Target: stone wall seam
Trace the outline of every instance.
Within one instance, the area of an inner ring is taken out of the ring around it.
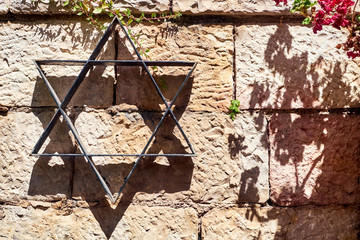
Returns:
[[[235,44],[236,40],[236,32],[235,21],[233,24],[233,42],[234,46],[233,55],[233,82],[234,80],[233,84],[234,88],[233,99],[236,99],[236,84],[237,80],[235,79],[237,79],[236,74],[236,48]]]

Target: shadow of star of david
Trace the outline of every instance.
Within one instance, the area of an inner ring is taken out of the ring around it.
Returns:
[[[144,61],[135,46],[123,25],[119,19],[115,17],[107,29],[92,53],[88,60],[38,60],[34,61],[40,75],[48,89],[57,106],[57,110],[49,123],[40,137],[33,150],[31,155],[42,156],[82,156],[86,159],[109,198],[112,203],[116,202],[134,170],[138,164],[141,158],[148,156],[183,157],[188,157],[197,156],[174,114],[171,108],[196,66],[196,62],[174,61]],[[156,90],[166,107],[165,111],[156,127],[145,146],[140,154],[92,154],[88,152],[69,116],[66,114],[65,109],[83,81],[86,75],[93,66],[100,66],[98,65],[109,66],[140,66],[145,70]],[[175,122],[182,135],[186,141],[191,153],[187,154],[146,154],[146,151],[163,121],[167,115],[170,115]],[[97,169],[92,158],[97,156],[110,157],[122,156],[133,157],[138,157],[119,190],[115,197],[107,185],[104,179]],[[69,127],[71,132],[74,136],[78,144],[82,154],[60,154],[38,153],[40,149],[58,121],[61,115]],[[170,104],[168,103],[150,72],[148,66],[183,66],[192,67],[182,83]],[[62,101],[59,98],[45,75],[41,65],[70,65],[72,66],[79,65],[83,67],[70,89]],[[113,33],[117,25],[120,25],[136,54],[139,60],[96,60],[97,57],[112,33]]]

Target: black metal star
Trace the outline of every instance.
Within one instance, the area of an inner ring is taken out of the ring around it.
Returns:
[[[33,150],[31,155],[42,156],[81,156],[85,157],[108,196],[113,204],[119,197],[121,192],[128,181],[132,173],[138,164],[141,158],[148,156],[183,157],[189,157],[196,156],[195,152],[179,123],[171,109],[180,92],[196,67],[196,62],[174,61],[144,61],[135,46],[123,25],[119,19],[115,17],[107,29],[88,60],[36,60],[34,62],[38,70],[58,108],[56,112],[40,137]],[[64,110],[67,106],[83,81],[90,68],[97,65],[112,66],[141,66],[146,72],[155,88],[165,105],[166,109],[154,131],[140,154],[89,154],[71,120]],[[170,115],[175,122],[182,135],[186,141],[191,152],[190,154],[145,154],[145,153],[159,128],[167,115]],[[112,157],[121,156],[138,157],[128,175],[125,179],[116,196],[114,197],[103,178],[100,174],[91,158],[97,156]],[[59,153],[55,154],[42,153],[38,153],[40,149],[58,121],[61,115],[64,118],[80,148],[82,154],[63,154]],[[192,67],[190,71],[182,83],[170,104],[168,103],[150,72],[147,66],[188,66]],[[41,67],[43,65],[69,65],[73,66],[77,65],[84,66],[66,95],[62,102],[60,100],[44,73]],[[139,60],[95,60],[106,42],[114,31],[118,24],[126,35],[132,46]]]

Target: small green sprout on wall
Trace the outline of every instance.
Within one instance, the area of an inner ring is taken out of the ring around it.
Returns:
[[[230,118],[234,121],[235,118],[237,114],[241,113],[240,112],[239,108],[240,104],[239,100],[234,99],[236,100],[231,100],[231,105],[229,107],[229,114]]]

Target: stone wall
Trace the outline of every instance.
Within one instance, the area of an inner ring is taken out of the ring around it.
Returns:
[[[195,61],[199,64],[175,103],[174,112],[196,152],[197,157],[167,158],[143,158],[125,187],[119,202],[111,204],[86,160],[81,157],[36,157],[29,154],[55,112],[55,104],[33,63],[37,59],[86,60],[103,34],[68,9],[60,7],[61,1],[45,4],[22,0],[0,2],[0,218],[0,238],[8,239],[251,239],[358,239],[360,224],[360,133],[358,61],[347,59],[344,53],[334,47],[345,37],[339,31],[328,29],[315,36],[309,27],[301,25],[301,17],[288,14],[288,7],[276,7],[271,0],[254,1],[174,0],[114,1],[118,7],[129,7],[149,13],[155,11],[181,11],[185,16],[179,21],[172,23],[143,24],[134,28],[143,32],[142,38],[153,60]],[[165,106],[144,72],[138,67],[95,67],[90,72],[67,108],[67,112],[90,153],[140,153],[164,112]],[[171,118],[167,118],[151,144],[148,153],[188,153],[189,149],[178,128]],[[93,161],[113,192],[117,191],[136,159],[131,157],[116,158],[94,157]],[[79,148],[65,121],[61,119],[40,151],[46,153],[80,153]],[[44,66],[43,69],[58,95],[63,99],[82,66]],[[98,59],[135,60],[134,53],[120,30],[109,39]],[[161,88],[167,100],[171,100],[190,68],[163,67],[159,73],[162,77]],[[233,122],[226,112],[232,98],[240,99],[241,112]]]

